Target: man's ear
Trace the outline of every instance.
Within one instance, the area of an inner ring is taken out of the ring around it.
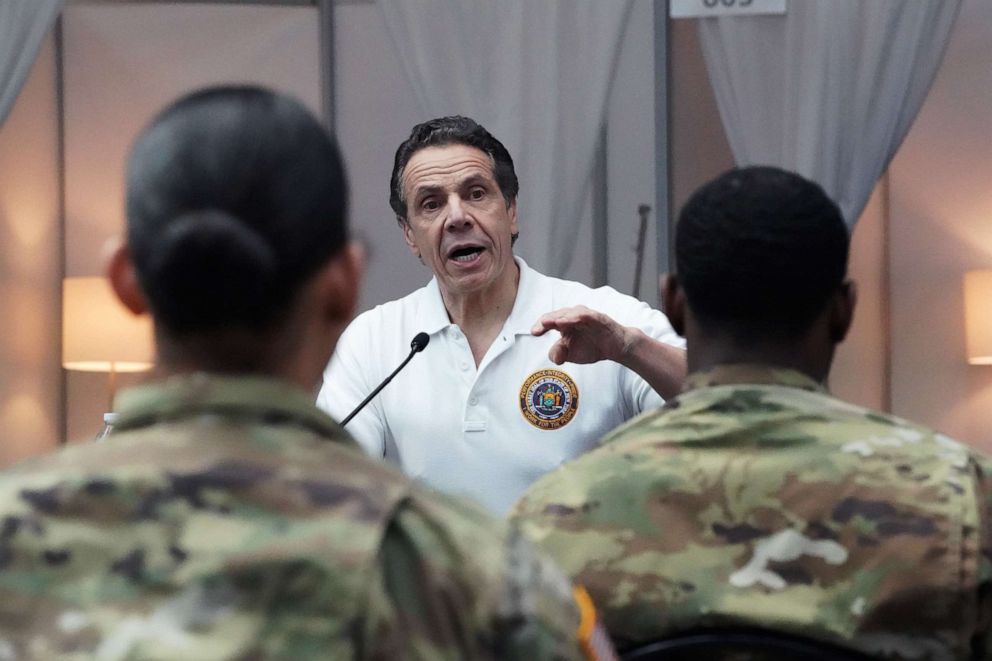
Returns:
[[[686,303],[684,293],[675,274],[666,274],[660,277],[659,283],[661,294],[663,310],[677,334],[684,337],[685,333],[685,319]]]
[[[318,278],[318,285],[321,309],[325,312],[326,319],[335,324],[345,325],[353,318],[357,305],[360,292],[360,287],[365,268],[365,252],[359,243],[351,241],[324,266]]]
[[[407,220],[398,217],[397,219],[404,236],[404,240],[415,257],[421,258],[420,251],[414,239],[410,224]]]
[[[845,339],[853,322],[857,298],[856,285],[852,280],[845,280],[838,288],[834,294],[831,302],[829,324],[829,336],[832,342],[839,344]]]
[[[107,260],[106,274],[111,286],[117,297],[124,306],[135,315],[145,314],[148,310],[148,305],[143,291],[140,284],[129,248],[125,242],[121,241],[112,248]]]
[[[519,229],[517,211],[517,203],[515,197],[507,206],[508,215],[510,220],[510,231],[511,235],[519,235]]]

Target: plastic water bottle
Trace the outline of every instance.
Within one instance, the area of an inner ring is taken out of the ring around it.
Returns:
[[[95,441],[99,442],[104,440],[107,436],[111,434],[117,419],[117,413],[109,412],[103,415],[103,421],[104,423],[102,428],[95,438]]]

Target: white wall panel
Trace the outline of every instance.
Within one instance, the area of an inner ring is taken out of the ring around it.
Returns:
[[[890,167],[893,367],[893,408],[896,413],[928,424],[960,439],[992,451],[992,367],[966,364],[962,280],[966,270],[992,268],[992,71],[988,50],[992,39],[992,4],[985,0],[964,0],[940,71],[918,118]]]
[[[654,8],[651,0],[635,0],[622,46],[608,107],[608,142],[607,146],[609,239],[608,258],[608,283],[624,293],[633,293],[635,265],[635,252],[639,223],[637,208],[642,203],[652,206],[645,242],[646,248],[641,278],[640,298],[658,308],[658,272],[656,256],[656,226],[667,221],[667,210],[654,209],[656,196],[654,95],[655,91],[654,48]]]
[[[66,275],[95,275],[102,272],[102,250],[107,239],[123,231],[123,168],[127,150],[136,134],[164,104],[193,89],[217,83],[251,83],[264,85],[296,95],[316,113],[320,108],[319,25],[316,7],[243,6],[198,4],[123,4],[68,5],[65,12],[66,258]],[[106,408],[106,375],[70,373],[68,383],[68,436],[72,439],[88,438],[100,428],[101,414]],[[135,378],[121,379],[126,385]]]
[[[65,51],[67,275],[93,275],[102,270],[101,249],[107,238],[123,229],[123,167],[126,151],[137,133],[164,104],[195,88],[218,83],[258,83],[297,95],[315,112],[319,111],[318,23],[315,8],[214,5],[102,4],[68,6],[64,12]]]
[[[430,279],[430,272],[409,252],[388,202],[390,177],[395,149],[408,135],[414,124],[431,118],[420,116],[413,90],[405,75],[378,7],[368,4],[337,5],[334,10],[335,30],[335,113],[336,131],[345,154],[351,185],[351,221],[355,232],[365,243],[368,257],[366,278],[360,305],[363,310],[402,296],[423,285]]]
[[[61,380],[59,327],[61,274],[61,234],[59,212],[56,71],[54,40],[48,37],[8,119],[0,127],[0,339],[0,465],[53,448],[61,432]]]
[[[847,338],[838,348],[829,377],[830,391],[839,398],[875,409],[885,409],[888,404],[886,400],[887,340],[887,289],[885,279],[886,237],[885,226],[886,220],[882,186],[877,186],[854,229],[851,244],[848,275],[856,283],[857,297],[854,322]]]

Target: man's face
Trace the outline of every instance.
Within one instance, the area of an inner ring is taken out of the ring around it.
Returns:
[[[401,182],[407,211],[407,221],[403,226],[406,241],[412,252],[432,270],[443,292],[449,296],[483,292],[503,282],[503,278],[515,278],[510,237],[517,232],[516,203],[506,204],[494,176],[492,162],[486,153],[473,147],[458,144],[440,147],[428,147],[415,152],[406,165]]]

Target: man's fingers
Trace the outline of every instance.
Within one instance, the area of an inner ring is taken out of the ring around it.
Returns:
[[[561,317],[560,311],[554,311],[543,315],[539,318],[531,330],[532,334],[538,336],[543,334],[550,330],[556,329]]]
[[[578,326],[580,322],[576,319],[557,317],[555,318],[543,318],[537,322],[530,332],[535,336],[539,336],[551,330],[557,330],[561,332],[566,332]]]
[[[555,343],[549,350],[548,357],[555,364],[560,365],[566,362],[568,350],[567,341],[563,338]]]
[[[542,315],[531,329],[531,333],[537,337],[551,330],[565,331],[582,325],[592,319],[595,313],[584,306],[573,306],[567,308],[563,308]]]
[[[532,328],[531,331],[532,335],[538,336],[542,335],[552,328],[545,323],[542,317]]]

